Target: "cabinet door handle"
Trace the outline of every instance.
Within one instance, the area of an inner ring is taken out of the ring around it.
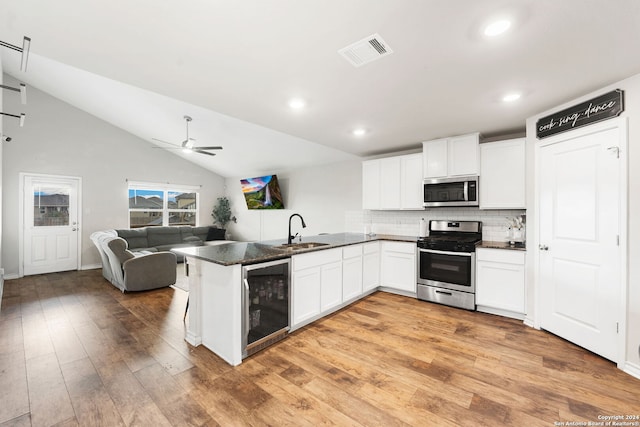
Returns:
[[[546,245],[539,245],[539,249],[542,251],[548,251],[549,247]]]

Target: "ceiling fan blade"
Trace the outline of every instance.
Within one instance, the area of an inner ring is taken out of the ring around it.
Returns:
[[[180,147],[176,145],[176,144],[165,141],[155,138],[151,138],[152,140],[163,143],[169,145],[173,146],[174,147]]]
[[[197,149],[195,149],[191,150],[197,153],[202,154],[203,154],[211,156],[215,156],[216,155],[215,153],[211,153],[206,151],[204,151]]]
[[[192,147],[192,149],[197,150],[195,149],[202,150],[219,150],[224,148],[221,146],[198,146],[196,147]]]

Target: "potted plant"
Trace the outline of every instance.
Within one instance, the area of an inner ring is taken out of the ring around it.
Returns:
[[[226,226],[230,221],[237,222],[236,216],[232,216],[230,202],[227,197],[219,197],[212,211],[212,216],[214,220],[214,224],[219,225],[221,229],[226,229]]]

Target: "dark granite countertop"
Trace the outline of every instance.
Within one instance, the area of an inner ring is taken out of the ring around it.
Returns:
[[[516,243],[512,245],[508,242],[504,241],[483,241],[476,247],[481,248],[487,248],[500,249],[515,250],[526,251],[526,245],[521,242]]]
[[[328,249],[350,245],[382,240],[408,242],[416,242],[418,237],[380,234],[374,235],[368,235],[357,233],[337,233],[313,236],[304,236],[303,242],[311,242],[326,243],[323,246],[293,251],[278,249],[273,247],[286,243],[286,239],[257,242],[233,242],[212,246],[203,246],[173,249],[173,251],[180,254],[227,266],[237,264],[246,265],[288,258],[293,255]]]

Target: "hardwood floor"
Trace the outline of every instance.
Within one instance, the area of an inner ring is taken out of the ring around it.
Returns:
[[[269,425],[315,426],[321,424],[359,426],[552,426],[556,422],[598,422],[603,415],[640,415],[640,381],[618,370],[614,364],[550,334],[526,327],[519,321],[437,305],[379,292],[290,335],[287,339],[255,355],[234,369],[203,347],[192,348],[183,339],[186,292],[171,288],[123,295],[103,279],[99,270],[30,276],[6,282],[0,317],[0,425],[23,426],[61,425],[220,426]]]

